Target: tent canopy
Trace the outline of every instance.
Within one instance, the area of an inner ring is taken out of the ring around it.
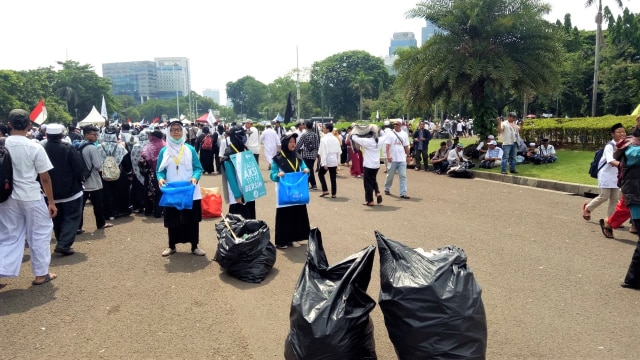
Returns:
[[[91,112],[81,121],[76,125],[79,127],[85,126],[89,125],[102,126],[105,124],[105,120],[102,116],[97,110],[95,106],[93,106]]]

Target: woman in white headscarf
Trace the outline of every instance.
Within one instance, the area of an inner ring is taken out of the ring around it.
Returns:
[[[148,137],[149,136],[147,131],[142,131],[138,136],[138,141],[132,146],[131,153],[131,158],[133,173],[131,192],[131,196],[133,209],[139,213],[145,212],[145,190],[144,186],[145,180],[145,175],[142,171],[141,165],[142,155],[142,151],[147,143],[149,142]]]
[[[158,158],[157,177],[160,188],[168,182],[181,181],[189,181],[196,187],[193,196],[193,204],[192,209],[179,210],[173,207],[164,207],[164,226],[168,229],[169,247],[162,252],[162,256],[168,256],[176,252],[176,243],[191,243],[191,253],[202,257],[206,253],[198,248],[199,238],[199,223],[202,219],[201,206],[201,195],[198,183],[202,174],[203,169],[195,149],[186,142],[186,133],[180,121],[172,121],[166,129],[166,145],[160,152]]]

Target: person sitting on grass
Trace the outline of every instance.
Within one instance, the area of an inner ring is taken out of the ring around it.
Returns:
[[[531,163],[533,163],[535,158],[538,156],[538,150],[536,146],[535,142],[533,142],[528,144],[528,148],[524,156],[524,164]]]
[[[446,171],[449,165],[447,159],[449,151],[447,146],[447,142],[444,141],[440,143],[440,147],[434,154],[431,159],[431,162],[434,168],[434,172],[437,174],[442,174],[446,173]]]
[[[459,164],[463,162],[467,162],[469,160],[464,156],[463,151],[464,147],[462,143],[457,143],[455,148],[451,150],[450,149],[447,156],[447,160],[448,162],[450,167],[459,165]]]
[[[491,168],[501,166],[501,161],[503,153],[503,150],[497,146],[497,141],[493,140],[488,143],[489,147],[484,157],[479,166],[482,168]]]
[[[541,145],[538,149],[539,155],[540,158],[542,163],[551,163],[556,161],[557,159],[556,153],[555,149],[553,145],[549,144],[549,140],[548,138],[544,138]]]

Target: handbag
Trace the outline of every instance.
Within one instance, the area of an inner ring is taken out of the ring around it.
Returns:
[[[301,172],[290,172],[281,177],[278,183],[278,205],[304,205],[309,203],[310,199],[308,184],[308,174]]]

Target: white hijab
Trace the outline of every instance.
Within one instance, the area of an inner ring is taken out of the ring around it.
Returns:
[[[186,132],[184,128],[180,122],[174,122],[169,124],[165,129],[166,141],[166,149],[161,163],[159,167],[160,171],[164,170],[169,164],[172,159],[178,159],[180,156],[180,151],[186,140]],[[178,124],[183,129],[182,134],[180,141],[176,143],[170,133],[170,129],[173,124]],[[183,156],[180,162],[184,162],[186,158],[191,159],[191,156],[187,157]],[[183,153],[189,151],[186,148]]]

